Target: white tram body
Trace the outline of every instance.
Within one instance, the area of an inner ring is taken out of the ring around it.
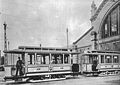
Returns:
[[[38,78],[40,79],[44,79],[48,77],[55,78],[63,77],[67,75],[71,75],[73,73],[72,68],[71,58],[72,56],[70,51],[66,50],[56,50],[58,51],[54,50],[32,50],[34,49],[29,50],[25,49],[27,50],[21,49],[15,49],[17,50],[12,50],[4,51],[7,55],[6,59],[5,57],[6,63],[4,67],[5,67],[5,78],[4,78],[5,80],[10,79],[16,80],[14,79],[17,78],[27,78],[34,79]],[[18,59],[16,58],[20,57],[23,62],[24,62],[23,69],[22,69],[24,73],[24,75],[22,76],[17,76],[16,78],[16,63]]]
[[[109,73],[111,72],[116,73],[120,73],[120,54],[119,52],[101,51],[89,51],[85,53],[73,52],[64,49],[62,50],[45,50],[27,49],[15,49],[17,50],[13,50],[3,51],[6,53],[7,57],[5,57],[5,67],[4,65],[5,71],[5,80],[10,79],[15,80],[17,77],[17,79],[22,78],[26,78],[35,80],[36,79],[56,78],[62,78],[66,76],[67,75],[77,75],[81,73],[82,74],[91,74],[98,73],[96,74],[105,73]],[[17,76],[16,78],[16,66],[17,58],[20,57],[24,63],[22,71],[24,72],[24,75],[22,76]]]
[[[81,73],[85,73],[88,74],[97,72],[100,73],[112,73],[110,72],[116,73],[114,72],[120,73],[120,53],[118,52],[114,52],[116,51],[112,52],[114,51],[89,51],[85,53],[82,53],[81,56],[82,57],[79,57],[80,64],[79,62],[80,66],[81,70],[80,68]],[[94,59],[96,61],[97,61],[96,65],[96,69],[95,71],[92,67]]]

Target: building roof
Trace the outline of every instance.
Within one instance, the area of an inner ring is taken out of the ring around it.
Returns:
[[[78,39],[74,42],[72,43],[75,44],[81,40],[83,38],[90,32],[92,32],[90,31],[94,28],[92,26],[91,28]]]

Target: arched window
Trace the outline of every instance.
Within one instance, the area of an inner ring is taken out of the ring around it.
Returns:
[[[101,38],[105,38],[118,35],[120,30],[120,6],[118,6],[114,8],[107,16],[103,23],[101,31]]]
[[[115,9],[111,12],[110,20],[111,22],[110,23],[111,31],[110,35],[113,36],[118,34],[118,18],[119,20],[118,15],[118,9],[117,8]]]

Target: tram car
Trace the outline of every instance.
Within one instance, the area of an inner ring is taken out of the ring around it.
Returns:
[[[90,50],[83,53],[69,51],[68,49],[58,49],[48,48],[50,49],[44,48],[34,48],[20,47],[19,49],[11,50],[4,51],[5,55],[6,55],[5,60],[5,65],[4,67],[5,71],[5,75],[4,79],[7,80],[14,80],[23,79],[27,81],[32,80],[38,80],[51,79],[60,78],[64,78],[69,75],[71,76],[82,74],[89,74],[94,76],[98,76],[100,74],[120,74],[120,52],[106,51]],[[18,59],[19,56],[24,63],[22,71],[25,74],[16,76],[16,63]]]
[[[78,64],[72,64],[71,60],[71,56],[72,58],[71,52],[66,49],[35,49],[20,49],[19,47],[19,49],[4,51],[4,52],[6,55],[5,59],[5,63],[6,63],[4,67],[5,67],[5,78],[4,76],[5,81],[10,80],[14,80],[23,79],[27,81],[32,80],[40,80],[49,79],[60,78],[64,78],[68,75],[72,75],[77,74],[79,73],[79,69]],[[16,77],[16,63],[18,59],[19,56],[24,63],[23,68],[22,70],[24,74],[22,75],[17,75]]]
[[[78,62],[80,66],[80,72],[83,74],[87,74],[85,75],[89,74],[94,76],[98,76],[100,74],[104,75],[115,74],[120,74],[120,52],[112,51],[102,51],[94,50],[90,51],[91,50],[87,51],[84,53],[80,54],[81,56],[79,58],[79,62]]]

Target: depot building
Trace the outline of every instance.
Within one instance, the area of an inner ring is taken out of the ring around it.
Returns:
[[[92,2],[91,7],[91,17],[90,19],[91,23],[91,27],[86,33],[73,43],[73,45],[74,49],[78,51],[79,52],[84,52],[86,50],[97,50],[114,51],[120,51],[120,0],[103,0],[99,7],[96,7],[96,5],[94,1]]]

